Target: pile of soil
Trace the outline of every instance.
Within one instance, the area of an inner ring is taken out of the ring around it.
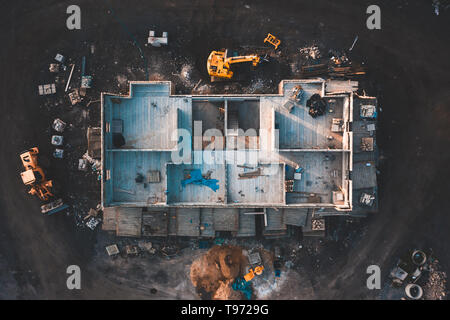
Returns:
[[[447,276],[446,272],[440,271],[440,267],[439,262],[436,258],[429,264],[430,272],[428,280],[423,288],[424,290],[424,298],[427,300],[445,300],[448,294],[447,289]]]
[[[245,256],[243,256],[241,248],[234,246],[214,246],[205,254],[193,262],[191,266],[190,275],[192,283],[196,289],[201,299],[235,299],[239,298],[241,294],[231,289],[231,284],[236,278],[242,274],[247,263]]]

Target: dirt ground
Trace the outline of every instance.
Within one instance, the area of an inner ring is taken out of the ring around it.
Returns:
[[[366,289],[366,267],[372,264],[380,265],[384,280],[400,253],[413,247],[432,248],[440,263],[440,271],[450,271],[448,172],[450,134],[448,34],[450,20],[448,4],[445,0],[437,17],[430,1],[380,0],[382,30],[368,30],[365,25],[367,7],[372,1],[270,1],[77,1],[82,11],[82,30],[70,31],[65,28],[67,1],[45,0],[32,2],[17,0],[3,4],[1,24],[1,91],[0,194],[0,299],[199,299],[190,279],[190,266],[205,250],[193,250],[186,245],[175,258],[143,255],[139,257],[110,259],[104,249],[104,245],[135,240],[119,240],[98,231],[93,232],[80,226],[80,218],[98,203],[99,187],[96,173],[77,171],[77,160],[86,150],[86,128],[99,122],[99,103],[86,107],[86,102],[98,100],[100,91],[127,92],[126,80],[145,80],[147,71],[151,80],[172,80],[177,92],[189,93],[198,84],[195,92],[276,92],[279,80],[299,77],[298,49],[316,44],[324,54],[330,49],[349,49],[356,34],[359,39],[350,55],[352,60],[363,62],[370,70],[361,84],[369,95],[377,95],[381,109],[377,137],[382,159],[379,169],[379,213],[363,220],[335,222],[339,227],[334,235],[323,240],[290,240],[282,243],[292,252],[294,265],[286,273],[285,290],[275,290],[264,298],[283,299],[368,299],[387,298],[379,291]],[[210,50],[224,47],[248,50],[264,50],[262,40],[269,31],[283,40],[281,55],[274,55],[271,62],[252,72],[243,72],[241,81],[210,86],[207,76],[205,62]],[[68,215],[41,216],[38,201],[27,194],[19,176],[21,166],[18,155],[24,149],[36,145],[40,147],[43,165],[73,208]],[[94,76],[95,86],[81,106],[70,107],[67,97],[61,94],[54,98],[42,98],[37,95],[37,86],[52,80],[47,70],[56,53],[61,53],[77,64],[75,82],[80,73],[81,56],[87,56],[87,71]],[[67,130],[67,159],[60,161],[51,158],[50,124],[56,116],[73,124]],[[66,267],[73,264],[80,265],[82,272],[82,290],[68,290],[66,286]],[[149,29],[169,32],[169,47],[153,48],[144,46]],[[275,242],[267,241],[264,245],[271,246]]]
[[[242,249],[234,246],[215,246],[206,253],[192,263],[190,273],[191,282],[196,289],[199,295],[202,299],[232,299],[241,297],[230,289],[231,283],[236,278],[244,273],[246,264],[245,258],[242,253]]]

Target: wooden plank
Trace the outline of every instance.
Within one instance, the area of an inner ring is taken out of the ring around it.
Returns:
[[[150,211],[148,212],[143,212],[142,217],[142,236],[168,236],[168,225],[169,213],[166,211]]]
[[[176,208],[177,216],[177,236],[200,236],[200,209],[198,208],[193,209],[183,208]]]
[[[141,237],[142,219],[142,208],[116,208],[117,212],[117,216],[116,235],[118,236]]]
[[[101,128],[98,128],[88,127],[87,133],[88,149],[88,155],[93,158],[96,159],[100,159],[101,157]]]
[[[272,208],[268,208],[266,209],[267,221],[267,225],[264,229],[267,231],[282,230],[286,230],[287,228],[285,223],[284,222],[283,208],[282,210],[281,208],[277,210]]]
[[[206,237],[214,237],[215,235],[214,222],[213,208],[202,208],[200,212],[200,232],[201,236]]]
[[[214,229],[217,231],[237,231],[239,227],[239,209],[235,208],[230,208],[224,209],[220,208],[214,208]]]
[[[256,235],[255,215],[249,214],[244,214],[250,210],[248,209],[239,209],[239,228],[236,234],[237,237],[252,237]]]
[[[116,229],[116,208],[112,207],[108,208],[104,208],[103,213],[103,217],[102,230],[107,231],[115,231]]]
[[[306,224],[308,213],[308,209],[306,208],[297,208],[295,209],[283,209],[284,218],[284,222],[286,225],[301,226],[305,226]]]

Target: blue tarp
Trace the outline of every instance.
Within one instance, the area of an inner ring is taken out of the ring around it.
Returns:
[[[210,188],[215,192],[219,189],[219,185],[216,183],[220,182],[216,179],[207,179],[203,178],[203,177],[200,170],[198,169],[194,169],[196,170],[191,170],[190,172],[191,178],[187,179],[181,181],[182,186],[184,187],[188,184],[192,184],[208,186]]]
[[[252,288],[250,284],[250,282],[245,281],[244,278],[237,278],[232,284],[232,286],[233,290],[237,291],[241,291],[246,297],[249,301],[251,299],[252,295]]]

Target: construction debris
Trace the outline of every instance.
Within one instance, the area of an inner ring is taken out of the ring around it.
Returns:
[[[84,96],[85,96],[86,92],[86,90],[84,90],[92,87],[92,76],[86,75],[86,58],[84,55],[82,59],[81,79],[80,94]]]
[[[83,171],[87,171],[87,165],[88,163],[86,159],[79,159],[78,168],[78,170]]]
[[[446,272],[439,271],[439,262],[437,259],[433,259],[429,263],[428,267],[429,271],[429,275],[428,280],[423,287],[424,291],[424,299],[431,300],[445,300],[448,294],[447,285],[447,276]]]
[[[53,156],[58,159],[62,159],[64,155],[64,150],[62,149],[58,149],[58,148],[53,152]]]
[[[301,71],[302,77],[313,77],[326,75],[328,72],[328,65],[326,64],[315,64],[311,65],[301,66]]]
[[[51,65],[50,63],[49,70],[51,73],[55,73],[59,72],[59,68],[60,66],[61,65],[57,64],[52,63]]]
[[[365,193],[362,193],[360,199],[360,203],[367,206],[371,207],[373,204],[376,196]]]
[[[308,98],[306,105],[309,109],[309,114],[314,118],[318,117],[319,116],[324,115],[326,110],[327,104],[326,100],[322,98],[319,94],[313,94],[309,100]]]
[[[312,47],[308,47],[302,48],[299,50],[302,55],[308,60],[315,60],[320,58],[321,56],[321,54],[318,47],[316,46],[310,46]]]
[[[360,110],[360,114],[361,118],[369,118],[373,119],[377,117],[377,115],[376,106],[372,105],[361,105]]]
[[[88,127],[87,134],[88,147],[88,151],[87,152],[89,156],[95,159],[100,159],[101,157],[101,128],[97,127]]]
[[[371,152],[374,150],[374,141],[373,137],[364,137],[362,138],[361,139],[361,143],[360,147],[362,151]]]
[[[56,92],[56,87],[54,83],[52,84],[40,85],[38,86],[39,94],[40,95],[48,95],[55,94]]]
[[[330,61],[331,66],[340,67],[348,65],[350,61],[345,52],[339,52],[334,50],[330,50],[330,52],[332,55],[329,61]]]
[[[257,168],[257,170],[255,171],[240,173],[238,175],[238,179],[251,179],[256,178],[262,175],[262,172],[261,168]]]
[[[52,125],[52,128],[56,131],[62,133],[64,130],[66,126],[66,123],[60,119],[58,118],[56,119],[55,119]]]
[[[69,95],[69,100],[70,98],[71,105],[76,105],[76,104],[81,102],[82,100],[82,99],[79,93],[79,89],[74,89]]]
[[[419,300],[423,295],[423,290],[419,285],[410,283],[405,288],[405,293],[409,299],[415,300]]]
[[[334,132],[343,132],[344,130],[345,125],[343,119],[339,118],[333,118],[332,121],[331,131]]]
[[[167,32],[163,32],[161,37],[155,37],[155,31],[151,30],[149,32],[148,43],[155,47],[161,47],[161,45],[167,45],[168,43],[168,34]]]
[[[118,246],[115,244],[108,246],[105,248],[109,256],[114,256],[120,253]]]
[[[128,245],[125,247],[125,251],[128,256],[137,256],[139,253],[139,248],[135,245]]]
[[[75,64],[72,64],[71,72],[70,73],[66,84],[65,91],[66,93],[68,89],[71,81],[72,76],[75,66]]]
[[[353,64],[349,66],[333,66],[329,68],[328,73],[330,77],[335,78],[349,78],[357,76],[364,75],[366,72],[366,68],[360,65],[357,65]]]
[[[57,135],[53,135],[51,138],[51,144],[55,146],[62,146],[63,144],[64,139],[63,136]]]
[[[56,53],[55,59],[56,61],[62,64],[64,64],[65,60],[65,57],[62,55],[58,53],[57,55]]]
[[[100,221],[100,220],[94,217],[91,217],[87,220],[86,225],[87,227],[92,230],[96,230],[94,229],[99,225]]]
[[[92,169],[93,171],[97,171],[101,170],[101,162],[99,160],[93,159],[93,158],[89,156],[88,152],[87,152],[81,157],[86,160],[92,165]]]
[[[255,253],[250,253],[248,256],[249,261],[250,265],[257,265],[261,264],[262,261],[259,252],[253,252]]]
[[[42,205],[41,208],[41,212],[44,214],[51,215],[55,213],[63,210],[68,208],[69,206],[65,204],[64,203],[62,199],[58,199],[56,200],[51,202],[47,204]]]
[[[356,36],[353,42],[351,48],[350,46],[349,51],[352,51],[358,39],[358,36]]]
[[[315,231],[324,231],[325,229],[325,220],[322,218],[317,219],[317,218],[312,220],[312,230]]]
[[[138,243],[138,247],[143,251],[150,253],[150,254],[154,254],[156,251],[156,250],[153,246],[152,242],[144,241],[139,241]]]

